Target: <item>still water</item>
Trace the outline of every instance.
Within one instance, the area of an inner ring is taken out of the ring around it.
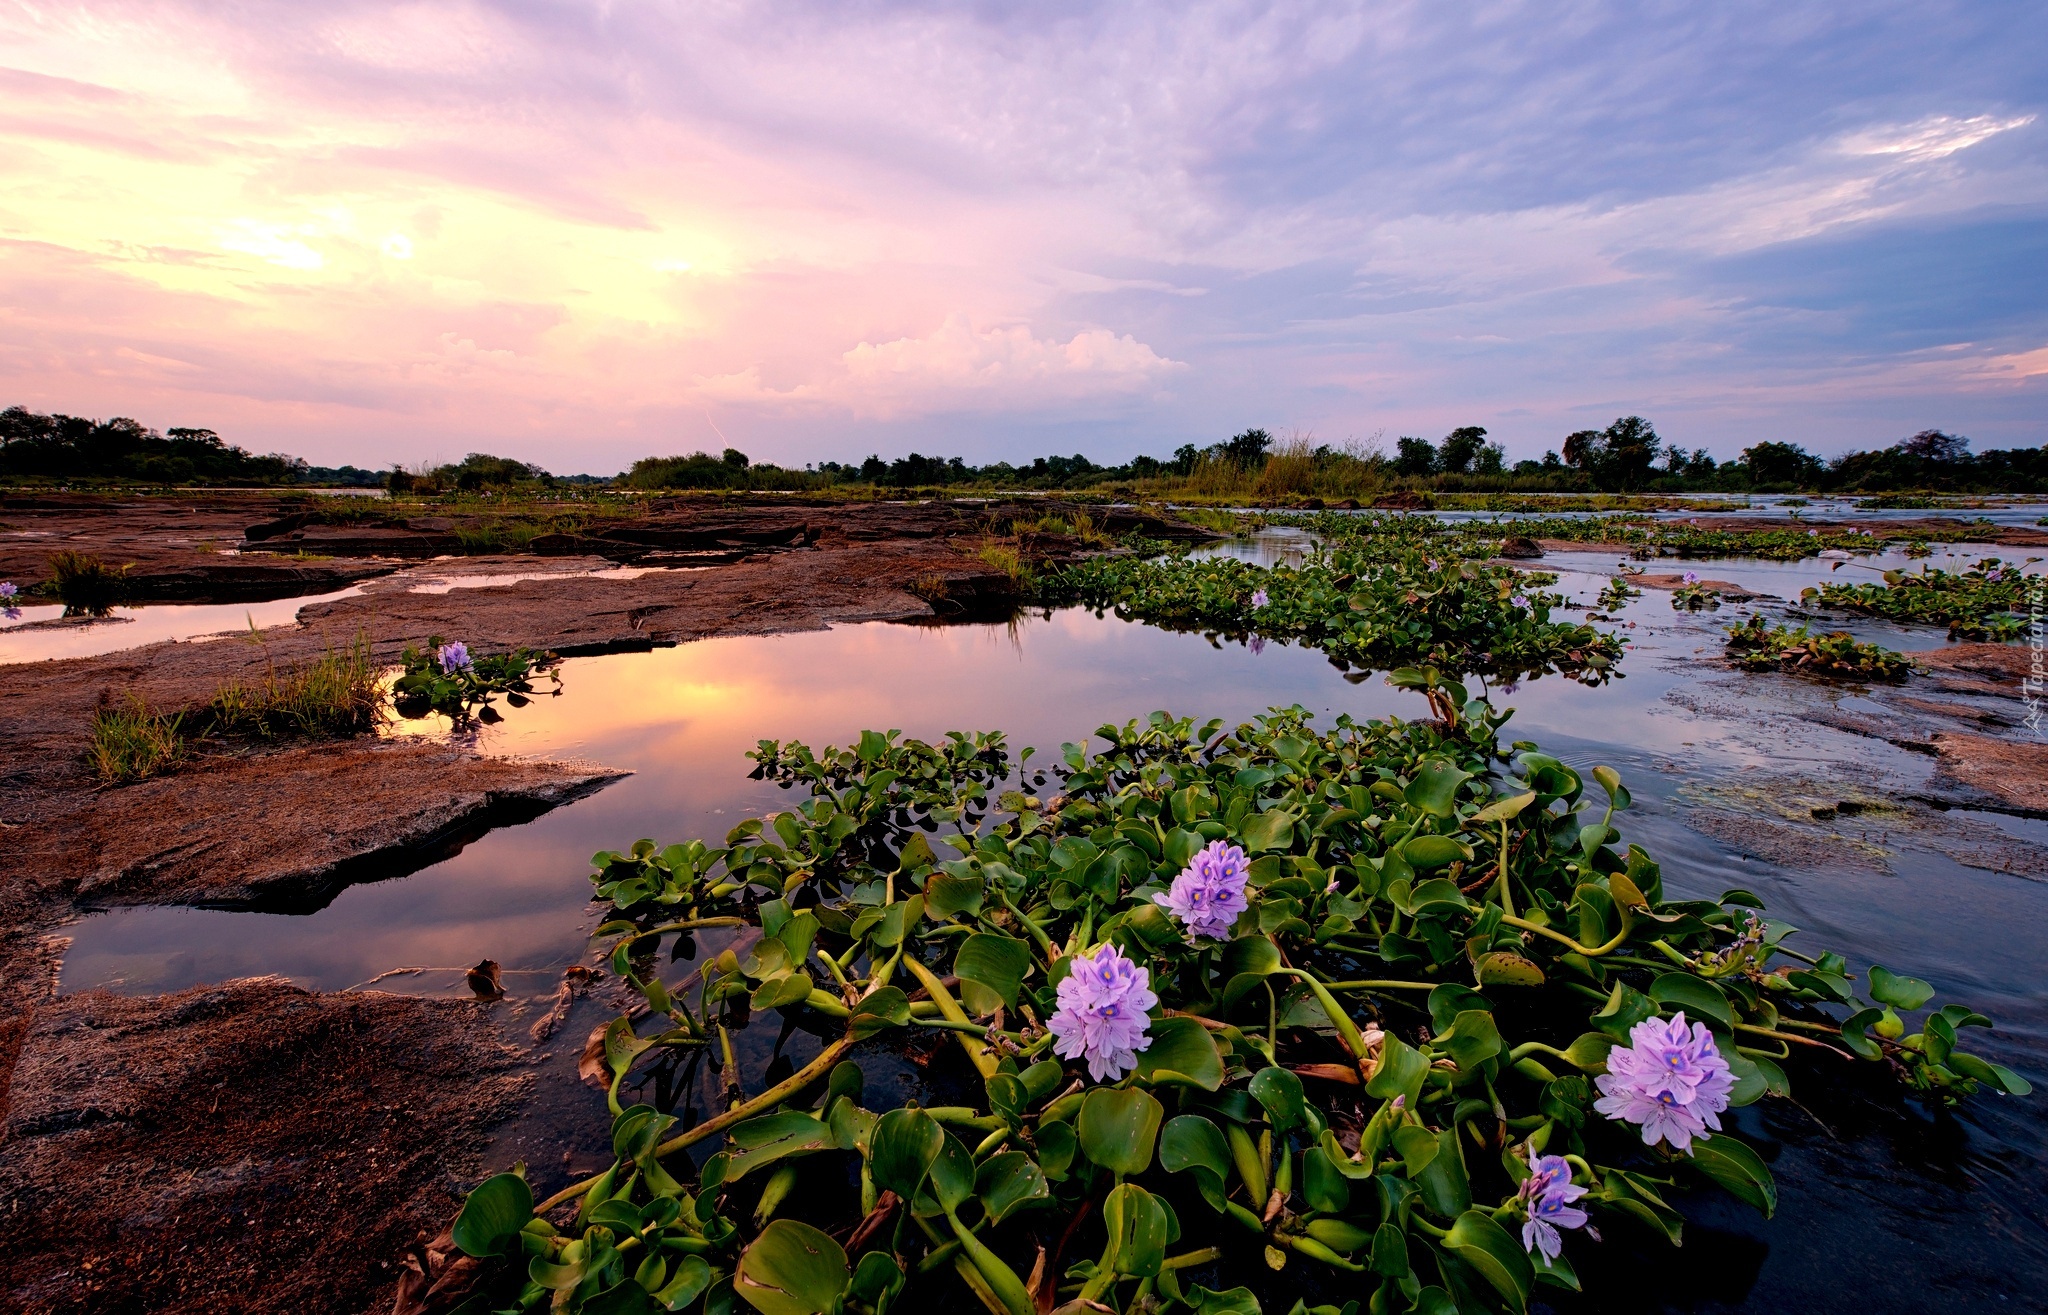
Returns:
[[[513,995],[546,996],[564,967],[584,960],[595,918],[586,877],[589,854],[643,838],[718,837],[746,814],[787,806],[788,793],[749,778],[744,752],[764,737],[845,744],[871,726],[932,740],[950,729],[997,729],[1053,758],[1061,743],[1157,709],[1235,719],[1296,702],[1324,717],[1421,716],[1421,700],[1298,648],[1160,630],[1076,609],[1023,616],[1010,625],[849,627],[817,633],[725,639],[565,663],[561,697],[540,699],[480,733],[479,748],[494,754],[586,759],[635,773],[596,795],[525,825],[492,832],[453,858],[407,878],[349,888],[322,909],[296,915],[146,908],[107,910],[71,926],[62,986],[145,993],[270,972],[322,990],[349,987],[403,966],[431,970],[383,980],[384,989],[460,995],[460,968],[487,956],[502,963]],[[1882,862],[1847,840],[1791,863],[1746,856],[1742,836],[1694,829],[1703,792],[1774,797],[1802,791],[1901,793],[1925,786],[1932,760],[1801,716],[1816,700],[1835,712],[1883,711],[1857,690],[1733,675],[1718,668],[1720,626],[1745,613],[1678,614],[1654,591],[1630,604],[1626,677],[1600,689],[1548,677],[1495,695],[1518,710],[1508,730],[1584,768],[1600,762],[1618,768],[1638,800],[1621,829],[1663,861],[1667,887],[1686,896],[1749,888],[1819,945],[1921,977],[1997,1018],[2001,1030],[1982,1050],[2048,1087],[2048,882],[1957,860],[1958,847],[1905,831],[1881,839]],[[1686,1200],[1693,1220],[1684,1250],[1613,1261],[1625,1278],[1571,1309],[1825,1311],[1888,1310],[2037,1309],[2048,1286],[2048,1200],[2039,1178],[2048,1149],[2048,1098],[1982,1100],[1955,1116],[1936,1116],[1857,1096],[1810,1101],[1826,1122],[1781,1101],[1741,1111],[1738,1128],[1774,1160],[1783,1202],[1772,1224],[1703,1193]],[[535,1110],[500,1149],[530,1157],[546,1182],[564,1145],[590,1168],[602,1133],[601,1102],[574,1083],[573,1054],[598,1013],[583,1011],[556,1045]],[[1832,563],[1685,562],[1685,567],[1787,600],[1831,571]],[[2048,828],[2026,819],[1955,813],[1944,824],[2018,850],[2037,849]],[[1614,565],[1599,553],[1546,558],[1564,591],[1590,598]],[[880,1065],[871,1098],[918,1089],[903,1065]],[[1939,635],[1856,626],[1899,647],[1930,647]],[[768,1059],[772,1028],[748,1029],[749,1072]],[[785,1065],[816,1050],[802,1035],[772,1040]],[[1296,547],[1281,537],[1248,548],[1271,559]]]

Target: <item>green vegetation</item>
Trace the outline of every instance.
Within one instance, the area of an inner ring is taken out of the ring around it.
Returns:
[[[1997,558],[1986,558],[1961,571],[1948,571],[1924,565],[1918,572],[1886,571],[1882,583],[1841,584],[1832,582],[1802,591],[1802,600],[1825,607],[1881,617],[1903,623],[1947,626],[1949,639],[2009,642],[2024,636],[2028,623],[2025,615],[2030,591],[2040,588],[2039,578],[2026,575],[2023,568],[2040,559],[2010,565]]]
[[[1030,563],[1015,544],[989,543],[979,548],[977,556],[984,564],[1004,574],[1018,594],[1025,595],[1035,590],[1037,585],[1036,573]]]
[[[132,693],[122,703],[103,706],[93,713],[88,760],[102,784],[115,785],[138,781],[170,770],[184,756],[185,742],[181,729],[183,714],[166,715],[153,711],[140,696]]]
[[[1988,1019],[1881,965],[1853,978],[1840,954],[1802,952],[1745,890],[1689,901],[1665,892],[1656,860],[1621,834],[1632,800],[1618,776],[1499,742],[1504,715],[1413,672],[1451,721],[1316,724],[1297,707],[1234,728],[1167,715],[1095,731],[1105,748],[1065,745],[1044,799],[1044,771],[988,802],[1011,769],[1001,736],[955,734],[935,746],[869,731],[847,750],[762,742],[756,771],[804,795],[792,809],[742,822],[718,844],[641,842],[593,859],[612,971],[643,999],[608,1025],[593,1056],[606,1082],[613,1165],[538,1202],[520,1166],[483,1181],[453,1223],[454,1242],[479,1262],[478,1310],[757,1310],[768,1315],[970,1309],[1278,1312],[1324,1298],[1387,1311],[1526,1311],[1541,1285],[1572,1290],[1603,1252],[1568,1224],[1552,1261],[1519,1238],[1538,1157],[1586,1193],[1578,1203],[1600,1229],[1681,1239],[1686,1195],[1721,1191],[1769,1216],[1777,1190],[1761,1155],[1727,1129],[1661,1150],[1594,1097],[1640,1028],[1665,1029],[1681,1012],[1728,1070],[1728,1105],[1788,1097],[1795,1073],[1859,1063],[1937,1105],[1984,1091],[2026,1094],[2024,1079],[1961,1048]],[[1140,1006],[1145,1048],[1099,1072],[1061,1061],[1045,1021],[1067,1016],[1060,984],[1110,949],[1146,974],[1157,1007]],[[1248,863],[1247,907],[1225,940],[1195,942],[1155,899],[1211,843]],[[763,1089],[738,1072],[729,1032],[765,1010],[824,1039],[816,1057]],[[859,1054],[933,1043],[931,1106],[867,1100]],[[662,1094],[688,1088],[705,1065],[720,1068],[730,1102],[679,1121]],[[704,931],[759,929],[680,980],[670,967]],[[687,1152],[717,1136],[726,1142],[697,1169]],[[1826,1118],[1825,1085],[1801,1100]]]
[[[104,616],[126,598],[128,592],[127,567],[112,568],[95,555],[63,549],[50,556],[51,575],[45,587],[65,605],[66,615]]]
[[[503,719],[490,702],[501,693],[511,707],[524,707],[533,691],[533,681],[545,675],[553,679],[556,694],[560,690],[559,658],[550,653],[538,653],[522,648],[504,654],[471,658],[464,644],[446,642],[436,635],[424,649],[408,646],[401,656],[401,674],[391,687],[395,710],[403,717],[419,717],[438,712],[460,725],[473,720],[489,723]]]
[[[1782,671],[1803,674],[1901,681],[1912,671],[1912,664],[1904,655],[1875,644],[1859,642],[1842,630],[1814,636],[1805,626],[1767,625],[1762,615],[1753,613],[1748,622],[1728,628],[1727,654],[1739,666],[1750,671]]]
[[[1040,598],[1115,610],[1120,617],[1169,626],[1208,628],[1302,642],[1344,665],[1366,669],[1419,666],[1508,676],[1557,671],[1592,684],[1604,679],[1621,653],[1621,641],[1586,624],[1552,620],[1551,612],[1564,599],[1540,591],[1556,577],[1469,561],[1438,561],[1411,543],[1357,544],[1347,541],[1316,555],[1299,567],[1262,568],[1234,558],[1096,558],[1063,569],[1042,583]]]
[[[353,735],[374,727],[384,700],[381,674],[367,634],[360,631],[351,644],[340,650],[330,649],[315,661],[283,666],[268,662],[262,680],[249,684],[233,678],[223,682],[203,714],[200,723],[221,734],[273,738],[288,736],[312,738]]]

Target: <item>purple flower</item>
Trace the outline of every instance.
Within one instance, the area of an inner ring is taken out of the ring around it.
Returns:
[[[1693,1138],[1707,1139],[1707,1128],[1720,1129],[1718,1114],[1726,1109],[1735,1082],[1727,1062],[1720,1055],[1706,1024],[1688,1024],[1681,1010],[1670,1021],[1648,1018],[1630,1030],[1631,1046],[1612,1049],[1607,1058],[1608,1073],[1594,1079],[1602,1095],[1593,1108],[1610,1118],[1640,1124],[1645,1145],[1668,1141],[1675,1149],[1689,1153]]]
[[[472,660],[466,645],[460,640],[441,645],[436,651],[436,661],[443,673],[451,673],[457,670],[463,670],[472,668]]]
[[[1168,892],[1152,896],[1155,903],[1167,909],[1193,936],[1221,940],[1228,939],[1238,916],[1248,908],[1245,891],[1249,861],[1243,849],[1216,839],[1196,854],[1188,866],[1177,876]]]
[[[1149,972],[1131,963],[1112,944],[1104,944],[1092,954],[1074,954],[1070,973],[1056,988],[1057,1009],[1047,1024],[1055,1039],[1054,1052],[1067,1059],[1086,1058],[1091,1078],[1096,1081],[1118,1080],[1135,1067],[1136,1053],[1150,1047],[1148,1012],[1159,1000],[1149,988]]]
[[[1517,608],[1526,610],[1530,608],[1531,604],[1529,599],[1524,595],[1517,594],[1510,599],[1511,605]]]
[[[1809,529],[1807,532],[1809,536],[1818,537],[1821,532],[1817,529]]]
[[[1261,588],[1254,591],[1250,598],[1250,606],[1254,609],[1264,608],[1268,605],[1269,599],[1266,591]]]
[[[1521,1236],[1526,1251],[1541,1253],[1546,1264],[1555,1262],[1561,1253],[1560,1228],[1579,1228],[1588,1222],[1588,1214],[1571,1203],[1588,1194],[1588,1189],[1572,1185],[1570,1165],[1562,1156],[1532,1156],[1530,1175],[1521,1185],[1517,1196],[1527,1212]]]
[[[11,600],[17,596],[18,588],[10,581],[0,581],[0,600]]]
[[[1247,647],[1254,656],[1263,652],[1266,646],[1266,640],[1255,633],[1248,636]]]
[[[1698,585],[1700,578],[1696,572],[1688,571],[1683,574],[1682,581],[1685,586]]]

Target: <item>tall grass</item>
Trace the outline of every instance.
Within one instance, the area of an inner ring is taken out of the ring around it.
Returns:
[[[104,616],[127,594],[126,567],[112,568],[96,555],[64,549],[52,554],[49,560],[51,571],[49,586],[64,605],[68,614]]]
[[[141,780],[168,770],[182,757],[185,743],[181,731],[184,714],[161,714],[151,710],[141,696],[131,693],[123,704],[102,706],[93,714],[89,760],[97,776],[105,784],[112,785]]]
[[[1015,545],[991,543],[983,546],[977,554],[983,563],[1007,576],[1018,593],[1027,593],[1035,586],[1035,573],[1027,560]]]
[[[281,667],[269,662],[261,679],[248,683],[231,677],[220,685],[206,712],[211,727],[225,734],[265,737],[292,736],[314,737],[347,735],[370,729],[379,717],[384,697],[381,674],[366,633],[359,632],[353,642],[341,649],[329,648],[318,660]]]

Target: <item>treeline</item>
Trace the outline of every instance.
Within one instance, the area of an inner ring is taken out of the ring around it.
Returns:
[[[163,433],[124,416],[103,421],[60,414],[40,414],[18,405],[0,411],[0,479],[69,481],[74,480],[129,481],[156,484],[209,484],[250,486],[304,484],[375,486],[383,482],[382,472],[347,466],[336,468],[314,467],[299,458],[283,454],[256,455],[226,442],[211,428],[173,428]]]

